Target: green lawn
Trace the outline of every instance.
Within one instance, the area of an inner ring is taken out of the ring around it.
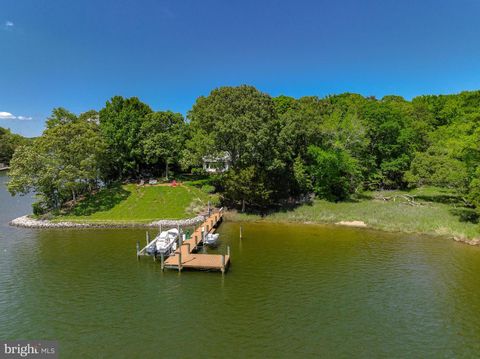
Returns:
[[[193,186],[185,185],[175,187],[167,186],[138,186],[134,184],[129,184],[103,190],[79,202],[69,213],[61,215],[55,217],[54,221],[97,222],[133,222],[144,223],[162,219],[182,219],[192,217],[207,204],[210,197],[207,193]]]
[[[255,215],[241,214],[230,214],[232,220],[259,220],[277,222],[295,222],[334,223],[342,221],[352,221],[356,220],[365,222],[368,227],[383,230],[435,234],[461,238],[480,238],[480,226],[477,222],[478,218],[473,210],[465,207],[461,199],[448,191],[434,188],[424,188],[408,192],[390,191],[365,193],[356,200],[347,202],[334,203],[322,200],[314,200],[313,204],[300,206],[292,210],[279,211],[261,218]],[[400,197],[395,200],[385,201],[379,198],[403,194],[414,195],[416,205],[412,205],[406,200]]]

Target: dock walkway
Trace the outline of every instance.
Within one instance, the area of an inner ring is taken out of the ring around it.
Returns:
[[[165,259],[161,258],[162,269],[166,268],[180,270],[184,269],[211,270],[217,270],[223,273],[227,270],[230,264],[230,253],[229,248],[226,254],[211,254],[197,253],[198,246],[203,244],[203,240],[208,233],[213,233],[223,218],[223,208],[212,213],[201,225],[196,228],[188,240],[184,241],[180,240],[179,246],[174,254]],[[138,254],[142,255],[146,253],[142,250]]]

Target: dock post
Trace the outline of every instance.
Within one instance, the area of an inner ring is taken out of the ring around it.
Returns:
[[[161,260],[161,269],[163,272],[164,268],[164,255],[162,251],[160,256]]]
[[[181,272],[182,268],[182,263],[181,256],[182,258],[181,249],[178,254],[178,271]]]
[[[240,224],[240,239],[242,239],[242,227]]]
[[[211,212],[210,201],[208,201],[208,215],[210,218]]]
[[[183,243],[183,239],[181,235],[179,235],[179,247],[181,247]]]
[[[225,273],[225,256],[226,255],[222,254],[222,263],[221,270],[222,274]]]
[[[139,259],[140,245],[139,241],[137,239],[136,246],[137,260]]]
[[[227,246],[227,254],[230,258],[230,251],[231,253],[230,247],[231,246]]]

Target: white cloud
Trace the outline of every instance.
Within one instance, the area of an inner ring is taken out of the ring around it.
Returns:
[[[8,29],[10,26],[10,28],[14,26],[14,23],[11,21],[7,21],[6,20],[5,25]]]
[[[27,116],[16,116],[11,113],[7,112],[1,112],[0,110],[0,120],[31,120],[34,118]]]
[[[17,117],[12,114],[8,112],[0,112],[0,119],[14,119]]]

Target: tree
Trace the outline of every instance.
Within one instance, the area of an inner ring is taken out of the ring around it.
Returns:
[[[465,163],[449,155],[447,150],[436,147],[431,147],[425,152],[418,153],[412,162],[409,170],[405,174],[405,180],[412,186],[425,186],[430,185],[458,190],[460,192],[465,192],[469,181],[467,169]]]
[[[16,148],[27,143],[28,143],[29,139],[23,137],[17,134],[13,134],[10,130],[0,127],[0,163],[8,164],[10,161]]]
[[[202,157],[208,155],[214,156],[223,153],[228,153],[231,159],[231,171],[223,176],[221,180],[225,200],[232,204],[240,204],[243,209],[248,205],[252,206],[265,207],[277,200],[286,189],[281,184],[283,180],[282,176],[285,172],[285,165],[279,153],[280,148],[277,140],[280,126],[274,103],[271,97],[259,91],[253,87],[244,85],[237,87],[223,87],[212,91],[208,97],[199,97],[188,115],[190,122],[190,138],[187,142],[184,163],[190,163],[199,165]]]
[[[425,149],[427,126],[423,123],[414,120],[413,109],[410,103],[397,96],[388,96],[380,101],[372,100],[367,102],[362,109],[361,115],[367,129],[367,136],[369,140],[368,152],[372,157],[371,167],[367,169],[369,185],[370,187],[391,188],[399,188],[405,185],[403,175],[407,171],[416,152]]]
[[[141,127],[141,144],[143,153],[147,163],[153,165],[157,165],[162,162],[165,167],[165,176],[168,180],[168,165],[178,161],[184,140],[184,135],[185,123],[182,115],[178,113],[168,112],[155,112],[146,115]]]
[[[240,169],[233,169],[229,171],[223,176],[221,178],[221,185],[223,188],[223,192],[224,200],[229,204],[233,206],[239,206],[242,212],[245,212],[247,205],[248,207],[262,210],[270,204],[271,192],[265,185],[267,181],[261,176],[265,173],[260,172],[253,166]]]
[[[198,157],[222,152],[226,152],[230,155],[233,167],[246,167],[252,165],[270,165],[275,155],[274,137],[279,128],[273,100],[267,94],[263,94],[253,87],[244,85],[237,87],[223,87],[213,90],[208,97],[199,97],[188,115],[191,123],[193,141],[198,141],[199,136],[212,144],[214,148],[199,148],[201,152]]]
[[[67,201],[71,200],[76,201],[79,194],[90,192],[97,187],[102,177],[102,156],[106,147],[96,123],[79,119],[74,116],[67,121],[51,122],[43,134],[30,145],[20,147],[15,153],[11,162],[11,170],[9,174],[11,179],[7,187],[12,194],[24,194],[33,191],[42,196],[47,208],[58,208]]]
[[[311,176],[314,190],[317,196],[325,199],[337,201],[347,199],[351,194],[355,192],[362,180],[360,172],[358,168],[358,162],[345,151],[339,150],[333,150],[327,151],[315,146],[311,146],[307,149],[310,160],[309,172]]]
[[[137,176],[140,174],[142,165],[144,165],[143,150],[141,143],[141,128],[146,116],[152,112],[151,108],[142,102],[136,97],[128,98],[124,98],[120,96],[115,96],[109,101],[107,101],[106,105],[99,113],[100,128],[103,136],[108,146],[109,154],[112,160],[110,171],[110,176],[117,179],[122,179],[131,176]]]

